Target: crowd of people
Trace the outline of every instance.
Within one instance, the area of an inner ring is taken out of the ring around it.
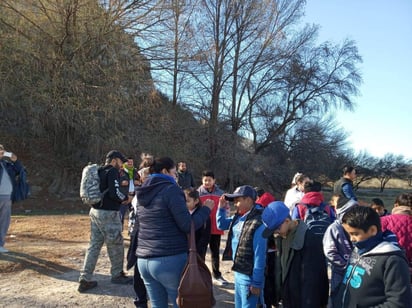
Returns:
[[[181,275],[188,258],[188,236],[193,223],[195,230],[196,251],[204,262],[208,248],[211,254],[211,276],[215,285],[230,287],[220,270],[220,260],[231,260],[234,277],[234,307],[281,307],[285,308],[350,307],[412,307],[411,283],[412,271],[412,193],[402,193],[396,199],[390,214],[380,198],[373,198],[370,203],[358,200],[353,187],[357,169],[351,166],[345,166],[341,177],[334,185],[332,198],[329,203],[324,197],[321,184],[304,173],[296,173],[283,201],[261,188],[250,185],[239,186],[231,193],[224,192],[217,184],[213,170],[203,170],[199,187],[184,161],[176,163],[169,157],[156,157],[142,153],[140,166],[135,167],[133,157],[125,157],[120,151],[112,150],[106,154],[105,163],[98,170],[102,200],[90,207],[90,240],[79,279],[78,292],[86,292],[99,284],[92,277],[102,246],[106,244],[111,266],[111,282],[115,284],[132,284],[136,294],[134,301],[136,307],[159,307],[178,306],[176,301]],[[4,147],[0,145],[0,253],[6,253],[5,238],[10,222],[11,208],[14,180],[23,167],[14,153],[6,158]],[[123,232],[124,218],[129,211],[128,227],[130,245],[125,259]],[[133,277],[128,277],[123,270],[126,258],[127,270],[134,268]],[[221,240],[226,231],[227,239],[221,254]]]

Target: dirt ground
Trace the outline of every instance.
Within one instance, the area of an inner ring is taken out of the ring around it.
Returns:
[[[98,282],[98,287],[85,293],[77,292],[79,272],[82,266],[89,237],[89,219],[87,214],[81,215],[76,214],[72,215],[13,216],[5,247],[11,252],[0,254],[0,307],[133,307],[134,290],[131,285],[118,285],[110,283],[110,264],[105,246],[103,248],[96,267],[95,278]],[[215,296],[217,303],[215,307],[234,307],[233,300],[233,275],[230,270],[231,262],[221,262],[221,270],[225,278],[231,283],[226,287],[214,287]],[[128,235],[125,230],[125,254],[129,245]],[[210,266],[210,258],[208,254],[206,263]],[[133,269],[127,273],[133,276]]]

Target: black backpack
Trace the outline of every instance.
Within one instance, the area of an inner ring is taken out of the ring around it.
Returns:
[[[322,239],[327,229],[332,222],[332,220],[325,208],[327,204],[322,203],[318,206],[310,206],[312,205],[301,203],[306,207],[306,211],[305,216],[303,220],[311,231]]]

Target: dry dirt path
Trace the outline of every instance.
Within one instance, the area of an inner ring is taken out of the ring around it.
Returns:
[[[87,247],[89,234],[89,220],[87,215],[53,215],[49,216],[13,216],[5,246],[11,251],[6,254],[0,254],[0,307],[133,307],[134,292],[131,285],[125,286],[110,283],[110,264],[105,246],[103,248],[96,267],[95,278],[98,282],[98,287],[86,293],[77,292],[79,271],[83,263],[85,251]],[[233,300],[233,275],[230,270],[231,262],[221,262],[221,270],[224,276],[231,283],[226,287],[214,287],[215,296],[217,303],[215,307],[222,308],[234,307]],[[210,267],[210,258],[208,254],[206,262]],[[126,249],[129,241],[125,241]],[[131,269],[129,275],[134,274]]]

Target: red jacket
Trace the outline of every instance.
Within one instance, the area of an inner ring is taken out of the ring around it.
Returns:
[[[262,207],[266,207],[267,205],[275,200],[274,196],[267,192],[265,192],[255,201],[256,203],[262,205]]]
[[[210,193],[203,185],[198,188],[200,199],[202,203],[202,205],[205,201],[205,200],[209,199],[213,200],[215,205],[211,211],[210,215],[211,225],[211,234],[218,235],[223,235],[224,231],[217,228],[216,220],[216,216],[217,210],[219,206],[219,202],[220,196],[225,192],[219,188],[215,185],[212,191]]]
[[[316,207],[316,206],[320,206],[321,202],[322,204],[324,199],[322,192],[306,192],[299,203],[292,212],[292,218],[295,219],[299,219],[303,220],[305,217],[306,212],[307,208],[305,204]],[[329,205],[325,205],[324,209],[328,214],[332,222],[335,218],[335,214]]]

